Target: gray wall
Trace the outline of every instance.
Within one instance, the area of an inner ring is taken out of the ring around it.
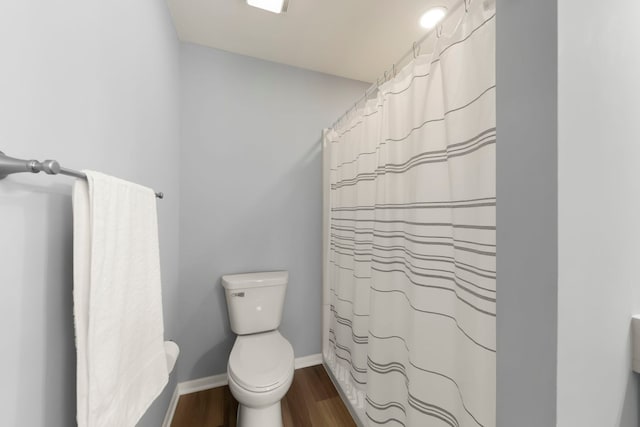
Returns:
[[[498,134],[497,157],[497,296],[497,427],[554,427],[556,418],[557,250],[557,13],[556,0],[532,1],[497,0],[497,124]]]
[[[166,330],[169,336],[175,335],[178,271],[179,159],[179,93],[178,44],[165,3],[161,0],[118,0],[101,2],[32,0],[3,2],[0,19],[0,150],[14,156],[28,158],[56,158],[68,167],[96,169],[165,191],[167,198],[159,203],[159,217]],[[11,176],[0,182],[0,333],[2,339],[1,364],[4,378],[0,387],[0,410],[3,426],[70,426],[75,424],[75,352],[72,311],[72,242],[71,177],[30,176]],[[164,416],[168,401],[175,387],[175,375],[166,391],[140,425],[158,426]]]
[[[226,304],[220,278],[223,274],[281,269],[289,270],[290,276],[281,331],[292,343],[297,357],[321,352],[321,203],[321,129],[331,124],[367,88],[366,84],[192,45],[183,45],[181,52],[182,106],[181,184],[180,289],[179,342],[184,351],[179,361],[179,381],[225,372],[227,360],[234,338],[228,323]]]
[[[637,268],[640,261],[640,108],[638,101],[640,90],[640,62],[637,57],[640,50],[640,3],[636,0],[611,0],[604,3],[591,0],[559,0],[559,216],[558,425],[593,427],[605,426],[634,427],[639,425],[638,375],[630,371],[630,316],[640,312],[640,279]]]

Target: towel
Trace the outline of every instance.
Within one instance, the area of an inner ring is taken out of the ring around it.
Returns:
[[[74,235],[74,309],[77,355],[77,419],[79,427],[134,426],[168,382],[167,358],[165,351],[161,295],[159,251],[155,194],[151,189],[96,172],[85,171],[88,180],[76,180],[73,191]]]

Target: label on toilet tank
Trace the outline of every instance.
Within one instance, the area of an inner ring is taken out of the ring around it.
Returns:
[[[245,292],[234,292],[236,293],[231,293],[231,296],[234,297],[243,297],[245,296]]]

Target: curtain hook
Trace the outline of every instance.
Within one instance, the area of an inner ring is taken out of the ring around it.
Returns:
[[[413,42],[412,49],[413,55],[413,59],[416,59],[417,56],[416,51],[416,47],[417,43],[415,42]]]
[[[468,0],[464,0],[465,13],[468,13],[469,9],[469,5],[470,1]]]
[[[392,66],[392,71],[394,79],[396,76],[396,65],[395,62]]]
[[[388,81],[388,71],[385,70],[384,75],[384,80],[385,82]]]
[[[442,24],[438,25],[437,25],[435,29],[436,35],[436,36],[438,39],[441,38],[442,34]]]

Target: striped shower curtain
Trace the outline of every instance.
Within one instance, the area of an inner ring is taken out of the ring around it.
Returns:
[[[326,309],[324,359],[365,424],[393,426],[495,426],[496,341],[495,236],[496,225],[495,146],[495,11],[475,0],[453,34],[439,38],[433,54],[419,56],[392,80],[381,86],[377,97],[338,127],[324,132],[325,159],[328,177],[325,281]]]

